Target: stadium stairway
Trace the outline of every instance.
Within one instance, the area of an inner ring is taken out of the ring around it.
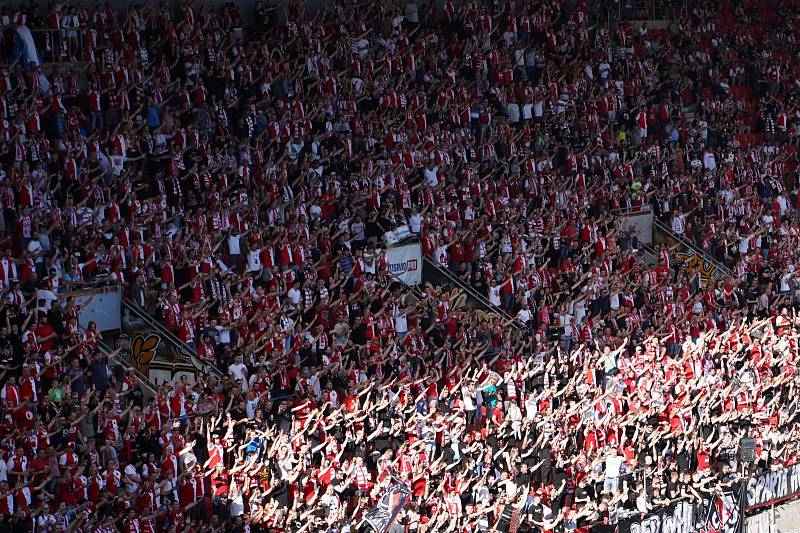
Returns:
[[[108,365],[112,372],[112,374],[117,382],[121,383],[125,376],[129,371],[133,371],[141,382],[143,401],[147,401],[150,398],[156,396],[157,385],[152,382],[148,377],[140,373],[137,369],[133,367],[127,356],[130,353],[123,350],[114,355],[114,350],[102,341],[98,345],[99,351],[109,359]]]
[[[165,342],[172,344],[180,356],[180,362],[188,367],[192,367],[203,373],[221,377],[225,374],[215,366],[202,361],[198,356],[196,350],[185,343],[159,321],[142,309],[130,298],[125,297],[122,302],[123,324],[123,332],[132,330],[146,331],[156,334]]]
[[[423,257],[423,278],[427,283],[431,283],[438,286],[444,285],[448,285],[456,289],[466,297],[465,305],[472,309],[479,309],[489,313],[497,315],[503,319],[512,327],[519,330],[523,329],[523,325],[519,323],[516,319],[501,308],[491,304],[488,299],[458,277],[448,270],[438,265],[427,257]]]
[[[657,232],[662,234],[672,247],[677,245],[676,252],[682,252],[688,255],[695,255],[701,258],[706,264],[713,265],[720,276],[726,277],[732,274],[731,270],[726,266],[715,259],[689,240],[672,232],[671,228],[658,219],[654,218],[653,222],[654,228],[654,234]]]

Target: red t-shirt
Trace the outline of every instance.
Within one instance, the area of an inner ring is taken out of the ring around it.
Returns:
[[[54,334],[55,333],[53,327],[49,323],[45,324],[40,323],[35,327],[35,332],[37,339],[42,339]],[[54,347],[55,341],[55,336],[45,341],[40,341],[40,347],[42,351],[50,351]]]

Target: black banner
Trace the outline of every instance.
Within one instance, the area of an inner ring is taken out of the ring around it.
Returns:
[[[410,493],[409,489],[400,484],[396,484],[385,491],[374,508],[369,511],[366,516],[366,522],[378,533],[385,533],[409,499]]]
[[[615,533],[739,533],[743,532],[744,514],[744,499],[742,490],[732,490],[704,500],[680,500],[642,518],[621,520],[616,526]]]
[[[746,508],[749,510],[766,505],[770,505],[792,497],[800,493],[800,464],[795,464],[776,471],[765,472],[746,480]]]

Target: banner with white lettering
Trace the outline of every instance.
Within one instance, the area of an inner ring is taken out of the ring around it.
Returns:
[[[615,529],[616,533],[742,533],[744,520],[743,495],[742,490],[735,490],[701,500],[681,500],[674,503],[640,519],[628,519],[620,521]]]
[[[795,501],[781,505],[776,506],[771,509],[774,520],[774,531],[782,533],[797,533],[800,529],[800,501]]]
[[[386,251],[386,259],[389,273],[394,277],[407,285],[411,286],[420,284],[422,280],[422,264],[421,245],[418,243],[388,248]]]
[[[772,509],[769,508],[764,511],[748,517],[746,519],[745,529],[747,533],[778,533],[776,525],[774,522]]]
[[[777,502],[787,499],[800,493],[800,464],[795,464],[776,471],[769,471],[750,478],[746,481],[746,507],[748,511],[765,505],[771,505]]]

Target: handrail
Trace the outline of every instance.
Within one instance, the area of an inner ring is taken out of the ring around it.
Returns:
[[[654,217],[653,221],[654,225],[661,231],[679,243],[688,248],[702,258],[706,262],[713,265],[717,270],[729,277],[732,273],[731,271],[727,266],[708,256],[706,252],[694,244],[689,240],[672,232],[671,228],[667,227],[663,222]]]
[[[666,2],[655,0],[631,0],[626,2],[622,1],[614,2],[616,9],[619,21],[629,20],[648,21],[660,21],[673,20],[677,17],[685,16],[688,11],[688,4],[686,0],[680,0],[672,2]],[[613,8],[609,7],[609,14]]]
[[[147,376],[143,375],[140,371],[133,367],[129,361],[122,357],[117,356],[111,357],[114,351],[101,340],[98,344],[98,348],[105,356],[110,358],[109,365],[117,364],[126,368],[134,372],[142,384],[142,387],[146,389],[153,397],[156,396],[156,389],[154,385]]]
[[[215,366],[208,363],[199,358],[196,351],[180,339],[172,332],[126,297],[122,299],[122,307],[131,312],[139,318],[179,347],[183,355],[187,357],[192,365],[205,371],[213,374],[221,378],[225,374]]]
[[[396,282],[403,284],[408,290],[410,294],[417,298],[417,300],[421,300],[425,296],[425,292],[420,287],[420,285],[409,285],[402,281],[399,276],[392,273],[390,274]],[[424,279],[423,282],[424,285]]]
[[[92,49],[88,36],[91,29],[85,28],[64,28],[60,29],[40,28],[32,28],[28,27],[37,49],[42,64],[62,65],[75,59],[77,63],[85,63],[85,53]]]
[[[109,287],[117,288],[120,285],[114,281],[107,275],[100,275],[90,280],[85,280],[64,282],[63,285],[64,290],[58,294],[61,295]]]
[[[633,216],[643,214],[650,214],[653,212],[652,207],[648,204],[640,206],[631,206],[630,208],[624,207],[626,208],[621,207],[617,209],[612,209],[611,212],[612,215],[621,216]]]
[[[504,318],[516,329],[521,330],[522,326],[517,322],[516,318],[511,316],[502,308],[495,306],[489,302],[487,298],[476,291],[462,280],[427,257],[423,255],[423,263],[430,266],[456,286],[482,305],[491,310],[498,313]]]

